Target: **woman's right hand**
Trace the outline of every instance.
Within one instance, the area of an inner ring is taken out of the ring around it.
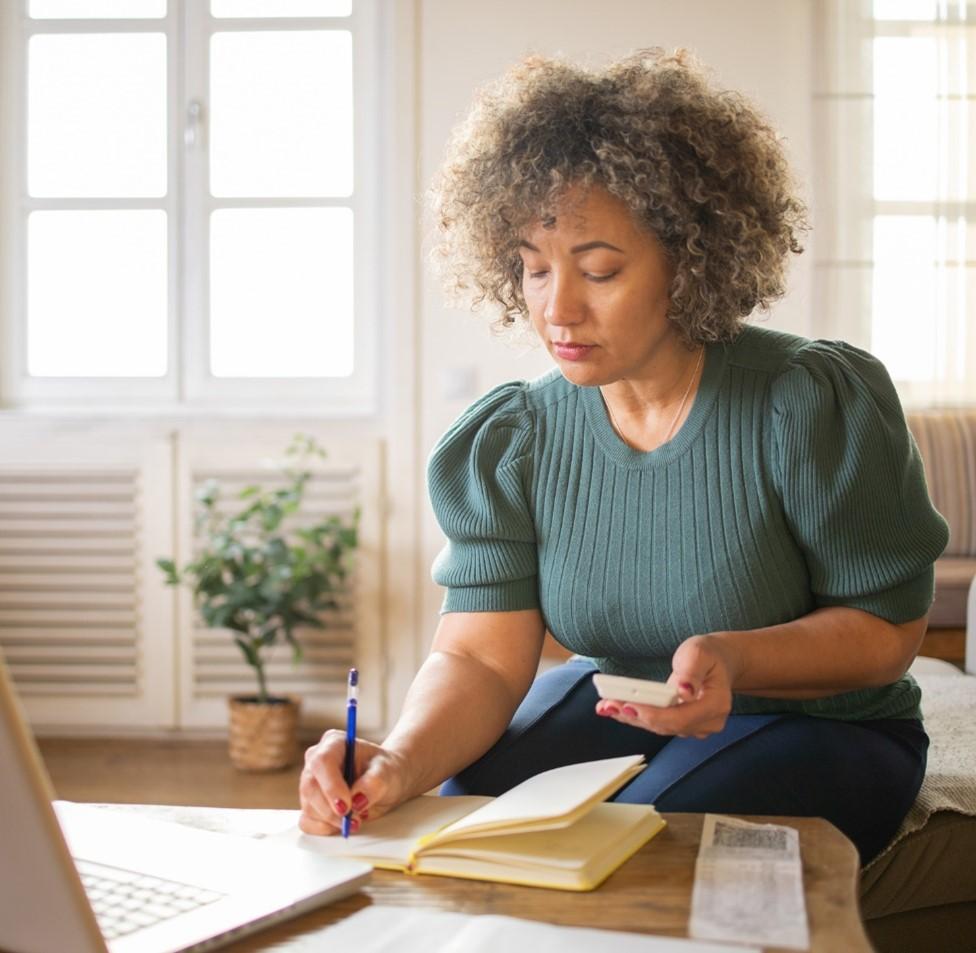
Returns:
[[[356,780],[350,789],[343,778],[346,738],[344,731],[334,729],[326,732],[317,744],[307,749],[299,786],[301,813],[298,826],[305,834],[332,835],[341,832],[341,818],[352,808],[351,828],[354,833],[363,822],[379,817],[408,798],[407,767],[396,753],[365,740],[356,739]]]

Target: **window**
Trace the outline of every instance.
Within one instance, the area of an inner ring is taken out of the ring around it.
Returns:
[[[7,63],[5,67],[3,249],[5,361],[1,395],[3,406],[259,410],[275,408],[338,414],[370,412],[376,399],[378,299],[371,285],[378,271],[379,146],[384,105],[380,78],[379,3],[374,0],[26,0],[4,6]]]
[[[873,351],[887,366],[907,405],[976,402],[976,323],[971,316],[976,300],[976,10],[960,0],[821,0],[820,36],[823,40],[815,113],[826,148],[821,156],[815,216],[819,295],[815,318],[817,333],[846,338]]]

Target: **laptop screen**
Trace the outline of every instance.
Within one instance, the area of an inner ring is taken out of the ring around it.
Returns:
[[[49,953],[53,950],[104,953],[106,948],[52,808],[50,783],[23,715],[4,662],[0,656],[0,764],[4,765],[0,778],[0,948],[18,953]]]

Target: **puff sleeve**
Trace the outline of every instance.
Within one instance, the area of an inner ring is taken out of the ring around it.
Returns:
[[[436,444],[428,464],[428,490],[435,515],[448,541],[431,568],[434,581],[448,589],[441,612],[518,610],[538,607],[538,562],[535,529],[527,501],[533,443],[532,418],[525,406],[523,383],[511,383],[495,388],[469,408]]]
[[[856,607],[898,624],[923,616],[932,602],[934,583],[934,561],[947,546],[948,526],[929,500],[921,458],[908,428],[896,393],[885,367],[868,353],[840,342],[813,341],[798,351],[771,387],[773,474],[790,529],[806,558],[815,605]]]

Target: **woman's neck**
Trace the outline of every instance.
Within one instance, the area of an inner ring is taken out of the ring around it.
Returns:
[[[690,412],[698,386],[704,361],[704,345],[699,345],[691,351],[681,345],[669,367],[645,379],[623,379],[600,388],[611,424],[622,440],[635,449],[648,452],[670,441],[680,429]]]

